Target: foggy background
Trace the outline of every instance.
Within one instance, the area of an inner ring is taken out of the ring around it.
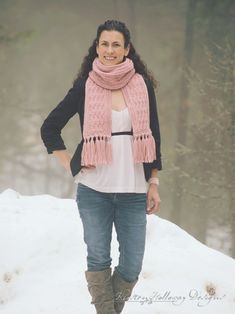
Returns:
[[[40,128],[44,120],[51,110],[64,98],[77,74],[82,61],[95,37],[98,25],[109,19],[118,19],[126,23],[131,32],[133,44],[137,51],[160,83],[156,93],[161,134],[161,146],[163,170],[159,172],[161,205],[160,216],[176,223],[202,242],[235,258],[235,183],[234,170],[235,156],[234,141],[235,131],[234,127],[235,113],[234,109],[235,39],[235,0],[116,0],[112,1],[104,0],[55,0],[51,1],[39,0],[0,0],[0,142],[1,146],[0,161],[0,193],[8,187],[26,195],[49,194],[64,198],[74,198],[76,193],[76,186],[72,176],[65,171],[53,155],[48,155],[40,137]],[[79,116],[75,115],[63,130],[62,135],[68,150],[72,154],[81,138],[79,120]]]

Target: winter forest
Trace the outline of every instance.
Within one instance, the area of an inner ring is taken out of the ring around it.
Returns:
[[[52,155],[48,155],[40,137],[40,128],[47,115],[65,96],[77,74],[82,61],[95,36],[97,26],[108,19],[119,19],[126,23],[131,32],[133,45],[154,75],[159,83],[158,87],[155,91],[161,132],[161,145],[163,168],[159,175],[162,204],[159,216],[170,220],[207,245],[235,258],[235,114],[234,99],[235,85],[234,81],[235,71],[235,0],[229,0],[89,0],[54,0],[48,1],[22,0],[16,1],[0,0],[0,141],[1,145],[0,164],[0,193],[9,187],[25,195],[49,194],[61,198],[74,198],[76,187],[72,176],[66,172]],[[81,138],[79,119],[78,115],[71,119],[63,130],[62,135],[67,148],[72,154]]]

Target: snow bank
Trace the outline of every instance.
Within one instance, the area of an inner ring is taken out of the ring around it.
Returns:
[[[59,199],[49,195],[31,196],[23,196],[10,188],[0,194],[0,313],[5,314],[60,314],[95,313],[87,288],[84,273],[86,266],[86,249],[83,239],[83,232],[76,202],[70,199]],[[146,247],[143,270],[140,275],[140,279],[123,313],[170,314],[176,313],[185,314],[193,313],[222,314],[230,314],[235,313],[235,260],[202,244],[176,225],[155,215],[147,216],[148,222]],[[118,257],[118,244],[113,230],[112,252],[113,262],[112,266],[117,265]]]

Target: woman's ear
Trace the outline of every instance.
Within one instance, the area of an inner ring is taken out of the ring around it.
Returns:
[[[129,43],[126,49],[125,47],[125,55],[126,57],[129,53],[130,49],[130,45]]]
[[[96,52],[98,56],[98,42],[96,40]]]

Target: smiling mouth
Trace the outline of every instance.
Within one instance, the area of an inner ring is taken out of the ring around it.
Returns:
[[[103,57],[107,60],[114,60],[116,58],[114,57]]]

